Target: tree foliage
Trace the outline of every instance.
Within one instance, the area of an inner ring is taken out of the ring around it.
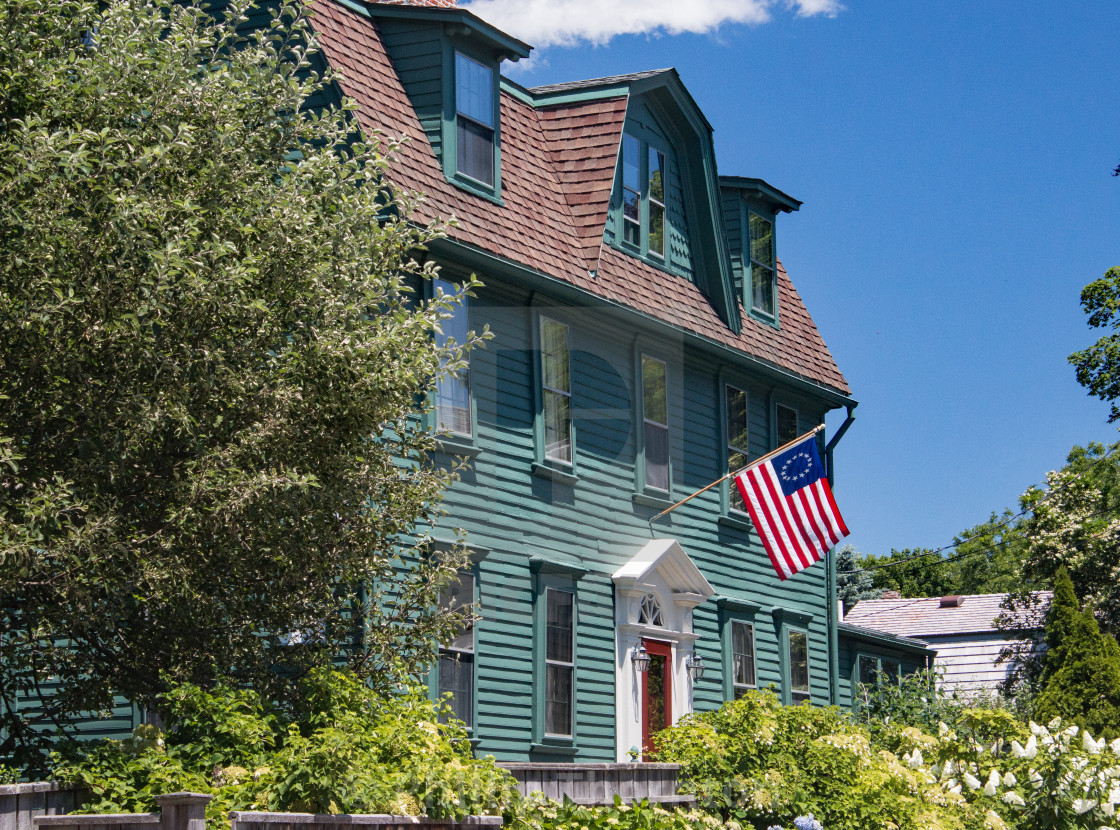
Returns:
[[[1088,348],[1070,355],[1069,360],[1076,368],[1077,379],[1091,394],[1110,404],[1110,421],[1120,420],[1120,406],[1116,403],[1120,394],[1120,335],[1116,331],[1120,324],[1120,267],[1112,267],[1100,278],[1086,285],[1081,294],[1082,309],[1089,316],[1088,323],[1090,327],[1107,329],[1113,332],[1099,338],[1097,342]]]
[[[248,27],[245,6],[231,5],[217,21],[194,6],[162,0],[8,0],[0,6],[0,364],[0,591],[4,635],[0,648],[2,755],[83,713],[105,711],[116,693],[155,709],[171,683],[253,682],[265,695],[309,665],[343,657],[362,675],[387,686],[424,670],[436,637],[445,637],[460,620],[436,611],[437,598],[463,553],[433,554],[423,543],[453,472],[421,462],[433,441],[415,414],[434,376],[461,367],[466,344],[435,345],[432,336],[459,298],[417,303],[413,288],[434,272],[412,254],[438,231],[407,222],[414,196],[391,189],[381,175],[393,144],[357,141],[350,102],[310,112],[334,87],[315,73],[316,49],[303,6],[287,1],[268,25]],[[402,541],[416,544],[402,568]],[[18,705],[44,691],[37,709]]]
[[[1112,739],[1120,735],[1120,647],[1110,634],[1102,634],[1090,608],[1080,609],[1068,572],[1062,567],[1056,577],[1053,597],[1046,620],[1046,651],[1040,691],[1034,701],[1034,717],[1046,721],[1057,717],[1107,739]]]
[[[878,598],[881,592],[875,589],[871,572],[862,570],[859,553],[852,544],[846,544],[836,551],[837,593],[845,609],[849,609],[862,599]]]

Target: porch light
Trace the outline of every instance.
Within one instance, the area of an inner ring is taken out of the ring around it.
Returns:
[[[636,671],[644,673],[649,669],[651,661],[649,654],[642,644],[640,644],[632,650],[632,661]]]
[[[702,679],[704,674],[705,668],[702,657],[694,652],[690,654],[686,661],[687,668],[694,682]]]

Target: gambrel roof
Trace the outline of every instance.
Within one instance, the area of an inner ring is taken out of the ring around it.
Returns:
[[[458,243],[504,259],[727,348],[835,394],[848,397],[850,389],[780,262],[777,271],[780,329],[756,320],[739,308],[740,332],[733,331],[698,285],[602,244],[628,101],[627,83],[656,83],[659,76],[679,80],[672,69],[524,90],[503,81],[500,105],[501,165],[501,203],[468,192],[449,183],[385,47],[377,20],[365,6],[340,0],[315,0],[313,23],[327,62],[338,73],[341,92],[358,103],[358,122],[365,133],[407,138],[389,168],[388,176],[397,186],[426,195],[414,217],[421,221],[455,218],[458,223],[448,233]],[[548,104],[550,94],[593,87],[608,89],[601,96]]]

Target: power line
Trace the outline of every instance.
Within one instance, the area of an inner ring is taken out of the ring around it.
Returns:
[[[951,550],[988,534],[984,532],[961,540],[934,550],[900,560],[890,561],[851,570],[845,573],[858,573],[905,565],[917,560],[941,555],[945,551]],[[1057,487],[1049,490],[1034,504],[996,524],[992,530],[1003,528],[1013,521],[1036,509],[1057,493],[1062,492],[1064,488]],[[1066,487],[1090,472],[1120,448],[1120,441],[1108,447],[1107,451],[1094,461],[1087,467],[1074,475]],[[950,557],[941,557],[940,564],[955,562],[966,557],[996,551],[991,546],[973,551],[969,551]]]

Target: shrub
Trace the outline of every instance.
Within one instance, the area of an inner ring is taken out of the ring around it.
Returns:
[[[911,830],[938,828],[957,830],[993,826],[991,818],[957,794],[948,793],[922,765],[920,752],[915,763],[912,749],[936,746],[939,740],[912,727],[898,732],[897,747],[908,754],[906,758],[872,745],[870,733],[836,708],[783,707],[772,692],[753,692],[714,711],[688,716],[676,727],[660,733],[656,739],[659,760],[681,763],[683,788],[697,795],[699,804],[728,820],[761,828],[776,824],[789,824],[798,816],[814,815],[827,830],[867,830],[872,827]]]
[[[348,672],[321,669],[302,680],[299,702],[287,707],[270,706],[254,692],[221,687],[211,692],[185,684],[168,691],[163,702],[172,716],[166,734],[151,726],[139,726],[129,740],[70,745],[54,756],[56,778],[85,785],[93,796],[86,809],[98,813],[154,810],[154,795],[184,790],[213,794],[207,817],[213,827],[221,826],[228,811],[236,809],[325,813],[362,813],[425,814],[435,818],[459,818],[471,814],[499,814],[513,810],[519,798],[512,777],[488,759],[473,759],[462,723],[441,721],[447,708],[431,702],[422,688],[387,697],[374,692]]]

